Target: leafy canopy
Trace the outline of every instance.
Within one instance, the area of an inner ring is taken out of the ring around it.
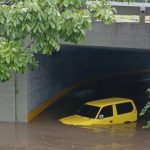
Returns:
[[[68,42],[74,43],[78,43],[83,41],[85,36],[86,31],[91,28],[91,22],[94,20],[98,20],[102,21],[106,24],[109,24],[113,22],[114,18],[115,9],[111,7],[111,5],[108,0],[97,0],[93,3],[89,4],[86,4],[87,0],[0,0],[0,80],[3,81],[8,80],[13,72],[23,72],[36,66],[37,62],[34,57],[34,53],[39,53],[43,54],[50,55],[55,51],[58,51],[60,48],[60,44],[61,40]]]
[[[146,91],[147,95],[147,99],[148,101],[146,105],[144,106],[139,115],[140,116],[144,116],[148,115],[146,116],[150,115],[149,112],[150,114],[150,89],[149,87]],[[143,126],[143,128],[145,128],[150,129],[150,121],[147,121],[146,125]]]

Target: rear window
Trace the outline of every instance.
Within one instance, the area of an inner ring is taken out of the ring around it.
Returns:
[[[126,102],[128,103],[116,104],[116,107],[118,115],[119,115],[132,112],[133,110],[133,106],[131,102]]]

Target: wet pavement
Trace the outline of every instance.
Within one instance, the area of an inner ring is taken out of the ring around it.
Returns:
[[[145,89],[150,87],[150,83],[146,81],[147,82],[136,82],[127,84],[120,82],[114,86],[113,82],[113,78],[109,83],[108,87],[108,82],[104,84],[94,83],[73,91],[52,105],[29,124],[19,123],[0,123],[0,150],[72,150],[70,149],[79,150],[142,150],[150,150],[150,130],[146,129],[142,129],[142,127],[145,123],[145,121],[139,121],[135,123],[124,124],[116,125],[103,125],[85,127],[75,126],[70,126],[61,124],[58,120],[63,117],[74,114],[79,106],[83,104],[84,102],[93,100],[94,99],[103,98],[107,96],[110,97],[114,96],[134,98],[139,110],[141,106],[146,100]],[[141,103],[140,99],[143,100]]]

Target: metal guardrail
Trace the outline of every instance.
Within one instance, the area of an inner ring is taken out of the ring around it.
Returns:
[[[134,0],[135,4],[136,2],[141,3],[150,3],[150,0]],[[120,2],[117,0],[110,0],[114,2]]]
[[[138,3],[150,3],[150,0],[133,0],[133,2]],[[112,2],[119,2],[119,0],[109,0]],[[96,0],[92,0],[90,1],[94,1]]]
[[[112,6],[114,6],[116,8],[117,12],[117,14],[122,15],[134,15],[139,16],[139,22],[141,23],[145,23],[145,18],[146,16],[150,16],[150,3],[125,3],[115,2],[111,2]]]
[[[112,6],[114,6],[115,7],[117,11],[117,15],[132,16],[134,15],[139,16],[139,22],[141,23],[145,23],[145,16],[150,16],[150,3],[143,2],[145,3],[137,2],[130,3],[124,2],[123,3],[121,2],[111,1]],[[94,3],[94,1],[87,1],[87,4]]]
[[[150,0],[133,0],[133,2],[134,2],[137,3],[135,2],[142,3],[150,3]],[[118,0],[111,0],[109,1],[116,2],[121,2]],[[94,0],[89,0],[92,1],[96,1]]]
[[[150,3],[146,3],[136,2],[127,3],[129,2],[119,2],[111,1],[110,3],[114,6],[122,6],[135,7],[150,7]],[[93,0],[92,2],[94,2]]]

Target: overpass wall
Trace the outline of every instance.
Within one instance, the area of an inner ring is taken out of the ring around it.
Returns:
[[[145,24],[141,23],[116,23],[107,26],[100,22],[93,22],[93,26],[91,30],[87,33],[86,38],[84,43],[80,43],[79,45],[92,46],[101,46],[108,47],[127,48],[132,48],[145,49],[149,50],[150,48],[150,25],[149,23]]]

